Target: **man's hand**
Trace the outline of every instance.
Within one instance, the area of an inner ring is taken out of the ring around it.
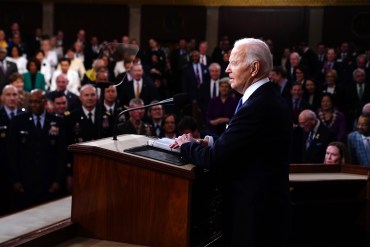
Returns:
[[[187,133],[189,134],[184,134],[176,138],[175,137],[175,142],[169,146],[172,148],[177,148],[181,147],[182,144],[185,143],[192,141],[196,141],[196,139],[192,137],[191,133]]]
[[[194,141],[204,146],[206,146],[208,145],[208,141],[204,139],[196,139],[190,134],[192,133],[187,133],[189,134],[184,134],[176,138],[174,143],[170,145],[170,148],[177,148],[181,147],[182,144],[189,142]]]

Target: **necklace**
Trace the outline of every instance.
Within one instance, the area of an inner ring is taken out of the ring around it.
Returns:
[[[335,110],[334,110],[332,114],[331,121],[330,119],[328,120],[325,119],[324,113],[320,108],[319,113],[319,117],[322,123],[329,128],[331,128],[334,124],[336,120],[337,116],[337,112],[339,111]]]

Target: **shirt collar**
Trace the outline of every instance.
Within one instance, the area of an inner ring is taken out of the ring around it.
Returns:
[[[93,114],[93,118],[95,114],[95,109],[97,108],[94,108],[94,109],[90,111],[88,110],[83,106],[82,107],[83,111],[86,116],[88,116],[89,111],[90,112]]]
[[[267,77],[265,78],[260,80],[254,83],[250,86],[248,87],[244,93],[243,98],[243,105],[253,93],[254,92],[261,86],[268,82],[270,80]]]

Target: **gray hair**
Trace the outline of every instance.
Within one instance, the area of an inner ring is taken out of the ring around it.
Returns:
[[[249,65],[255,61],[257,61],[261,63],[261,68],[264,73],[267,73],[271,71],[273,67],[272,55],[270,50],[266,43],[263,41],[259,39],[251,38],[242,38],[244,39],[240,39],[235,42],[234,47],[238,47],[240,49],[238,49],[240,53],[239,55],[241,55],[246,58],[245,62],[247,66],[248,65]]]

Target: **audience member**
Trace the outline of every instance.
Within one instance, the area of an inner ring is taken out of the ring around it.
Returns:
[[[104,89],[105,94],[104,92],[103,114],[102,125],[103,133],[103,137],[112,136],[115,122],[118,115],[118,114],[124,110],[123,105],[122,107],[118,98],[117,99],[118,96],[116,87],[114,85],[110,85],[110,86]]]
[[[349,155],[351,165],[354,164],[370,166],[370,127],[369,129],[370,123],[370,113],[364,113],[359,116],[357,123],[357,130],[352,132],[348,136],[348,144],[347,144]]]
[[[295,71],[298,66],[300,62],[301,57],[300,56],[298,52],[291,52],[289,58],[288,62],[286,65],[287,76],[288,80],[292,83],[295,83],[297,80],[296,76],[296,72]]]
[[[70,65],[70,69],[77,72],[81,82],[86,72],[86,71],[85,67],[81,59],[75,56],[75,50],[73,47],[66,50],[66,52],[65,57],[69,59],[71,61]],[[59,64],[57,69],[59,70],[60,65]]]
[[[46,90],[46,86],[47,86],[44,75],[40,72],[40,63],[38,59],[34,58],[30,58],[27,63],[27,68],[28,72],[22,74],[24,78],[24,90],[30,92],[34,89],[37,89]]]
[[[57,117],[65,118],[69,116],[70,115],[70,111],[68,111],[68,102],[67,97],[64,93],[63,91],[54,91],[50,97],[50,101],[52,102],[53,106],[53,111],[54,115],[59,116]]]
[[[275,66],[270,73],[270,80],[274,83],[275,83],[277,88],[282,96],[284,98],[289,102],[291,98],[291,93],[292,83],[288,81],[287,76],[287,74],[285,70],[282,66]]]
[[[343,111],[343,107],[344,101],[343,99],[345,91],[343,86],[337,84],[338,75],[336,71],[337,70],[331,69],[327,71],[325,75],[325,79],[322,92],[325,93],[329,93],[333,95],[333,99],[336,106],[342,111]]]
[[[46,88],[49,89],[52,76],[52,69],[50,63],[45,56],[45,55],[44,51],[40,50],[36,52],[35,59],[36,57],[38,61],[39,59],[40,65],[40,71],[44,76],[46,83]]]
[[[0,109],[0,155],[1,159],[0,172],[0,195],[2,199],[2,203],[0,203],[0,216],[10,212],[11,208],[10,201],[11,196],[11,192],[10,181],[8,175],[8,170],[10,166],[7,154],[9,150],[7,144],[9,138],[9,134],[10,122],[15,116],[25,111],[20,108],[18,108],[17,104],[18,92],[17,88],[12,85],[6,85],[3,89],[1,96],[1,101],[3,105]]]
[[[17,104],[18,108],[21,108],[25,110],[28,110],[28,101],[30,93],[24,90],[24,78],[21,73],[15,72],[17,73],[13,73],[9,78],[9,84],[10,84],[16,87],[18,91],[18,95]]]
[[[163,119],[163,125],[162,129],[163,131],[163,135],[162,137],[173,139],[177,137],[177,115],[173,113],[168,113],[170,114],[166,114]]]
[[[70,68],[71,61],[67,58],[63,58],[59,60],[59,66],[60,69],[55,70],[55,71],[52,76],[50,88],[50,91],[53,91],[57,89],[56,82],[56,78],[61,74],[65,75],[68,79],[67,90],[77,95],[79,95],[79,90],[81,86],[81,82],[78,73]]]
[[[145,109],[138,109],[136,110],[132,110],[128,112],[129,116],[128,120],[123,122],[124,123],[118,123],[118,129],[120,133],[125,134],[134,134],[141,135],[152,136],[152,134],[151,129],[149,124],[143,121],[143,120],[145,116]],[[141,107],[144,106],[144,101],[140,98],[134,98],[130,100],[128,109],[133,108]]]
[[[65,129],[61,121],[61,119],[45,111],[46,99],[45,92],[39,89],[31,90],[29,101],[30,112],[15,116],[10,126],[9,143],[10,178],[15,194],[15,209],[22,209],[37,205],[57,198],[62,196],[62,187],[65,180],[65,175],[67,150]]]
[[[158,99],[158,93],[152,81],[149,77],[145,76],[143,68],[141,64],[133,64],[130,71],[132,77],[132,81],[128,81],[127,83],[122,84],[120,96],[121,103],[124,105],[129,105],[130,100],[134,98],[138,98],[142,99],[145,105],[147,105],[152,101]]]
[[[7,53],[7,49],[2,47],[0,47],[0,92],[2,92],[2,90],[7,83],[8,85],[8,80],[10,75],[16,72],[18,72],[17,66],[14,62],[8,61],[6,59]]]
[[[303,154],[301,163],[322,163],[325,157],[326,148],[330,142],[335,141],[335,135],[324,125],[320,121],[316,116],[316,114],[311,110],[305,110],[300,113],[299,118],[299,124],[303,129],[305,133],[303,140],[302,147]]]
[[[310,107],[309,108],[314,111],[316,111],[320,106],[321,95],[322,93],[320,88],[316,81],[313,79],[306,78],[303,84],[304,91],[302,97],[306,101],[307,101]]]
[[[345,113],[347,130],[351,132],[354,128],[355,121],[361,113],[362,108],[364,104],[370,102],[370,84],[365,82],[365,71],[360,68],[353,70],[353,80],[346,85],[344,97],[344,108],[343,113]]]
[[[333,97],[332,94],[328,93],[324,93],[321,98],[321,106],[316,112],[317,117],[319,118],[321,123],[330,129],[336,136],[336,140],[342,142],[346,142],[347,135],[347,131],[345,117],[343,113],[337,109],[334,103]]]
[[[61,92],[64,93],[68,101],[68,111],[72,112],[81,106],[81,102],[80,101],[79,96],[69,90],[68,91],[69,80],[66,74],[62,73],[56,77],[55,82],[56,87],[55,90],[48,92],[47,95],[48,98],[51,99],[53,94],[57,92]]]
[[[231,95],[231,90],[232,90],[230,85],[229,78],[222,78],[219,82],[219,96],[214,97],[210,100],[206,114],[207,132],[212,135],[218,136],[222,134],[225,130],[227,125],[234,114],[236,107],[238,103],[238,99]]]
[[[164,109],[162,105],[155,105],[148,108],[148,124],[150,124],[151,130],[152,135],[158,137],[163,137],[164,133],[163,129],[164,121],[164,117],[165,113]],[[151,104],[159,102],[155,100],[151,102]]]
[[[21,49],[17,46],[11,46],[9,50],[10,54],[6,58],[7,61],[10,61],[16,64],[18,72],[22,74],[26,72],[27,72],[27,59],[25,55],[23,54],[22,53]]]
[[[71,112],[69,119],[68,125],[69,129],[69,144],[78,143],[93,140],[100,139],[101,126],[99,124],[101,119],[101,115],[99,111],[99,107],[97,107],[98,97],[97,90],[92,84],[88,84],[81,87],[79,99],[80,97],[81,106]]]
[[[323,163],[326,164],[332,165],[333,164],[338,164],[340,165],[349,163],[348,162],[348,158],[347,149],[344,143],[342,142],[335,141],[328,144],[325,155],[325,158]]]

